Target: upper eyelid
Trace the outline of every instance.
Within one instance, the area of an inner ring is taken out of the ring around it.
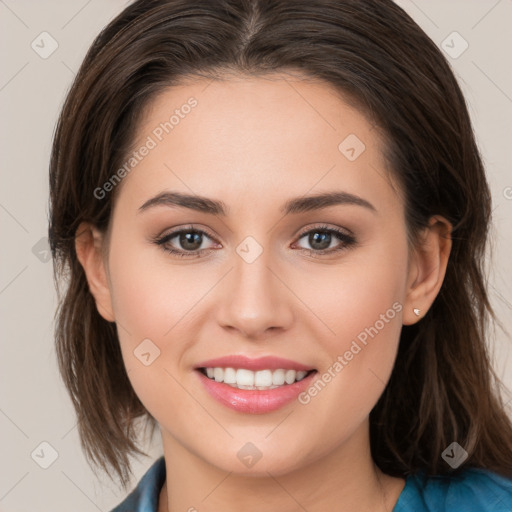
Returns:
[[[301,237],[311,231],[317,230],[320,231],[332,231],[336,232],[340,231],[345,233],[348,236],[354,236],[354,233],[349,229],[345,227],[339,227],[341,226],[334,227],[323,224],[317,226],[309,227],[299,231],[299,233],[295,236]]]
[[[167,239],[171,239],[183,232],[197,232],[201,234],[205,234],[207,236],[211,239],[216,240],[215,236],[211,235],[207,230],[203,228],[193,227],[186,227],[182,228],[178,228],[166,234],[160,235],[155,238],[158,240]]]

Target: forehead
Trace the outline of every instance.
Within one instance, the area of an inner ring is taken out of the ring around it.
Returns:
[[[276,74],[262,77],[232,77],[221,80],[198,79],[164,89],[148,106],[135,135],[134,152],[145,146],[149,147],[122,184],[131,190],[130,195],[147,196],[169,188],[212,197],[222,197],[227,204],[242,202],[246,205],[280,200],[285,196],[294,196],[336,188],[360,194],[363,190],[377,202],[396,201],[383,158],[383,143],[377,127],[346,101],[340,93],[327,83]]]

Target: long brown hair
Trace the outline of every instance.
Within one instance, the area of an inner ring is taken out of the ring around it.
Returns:
[[[428,314],[416,324],[402,329],[397,360],[389,382],[370,416],[371,449],[375,462],[388,474],[404,476],[421,469],[433,475],[453,471],[440,457],[444,449],[455,440],[470,454],[462,467],[485,468],[512,477],[512,424],[506,413],[486,345],[490,321],[494,316],[486,291],[485,257],[491,210],[490,193],[463,95],[447,62],[438,48],[410,17],[390,0],[261,0],[139,0],[131,4],[100,33],[91,46],[69,92],[56,129],[50,167],[50,238],[57,288],[65,276],[67,286],[60,299],[56,325],[56,347],[60,371],[75,408],[82,445],[89,460],[108,471],[112,467],[125,488],[130,476],[129,454],[142,453],[138,445],[137,419],[155,427],[155,422],[134,393],[123,365],[115,324],[105,321],[98,313],[73,245],[78,224],[87,220],[101,229],[108,228],[115,192],[99,199],[94,191],[108,181],[126,158],[143,110],[158,92],[188,77],[218,77],[231,72],[251,75],[294,70],[334,86],[385,132],[387,161],[404,194],[408,234],[413,241],[432,215],[441,214],[453,224],[452,248],[443,285]]]

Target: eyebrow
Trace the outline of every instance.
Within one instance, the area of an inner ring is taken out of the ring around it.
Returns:
[[[342,191],[329,192],[295,198],[287,201],[280,210],[285,215],[290,214],[294,214],[323,209],[331,206],[340,205],[353,205],[363,207],[373,212],[377,212],[376,208],[368,201],[356,195]],[[177,192],[166,191],[161,193],[147,201],[139,207],[139,213],[157,206],[181,207],[212,215],[227,216],[229,212],[229,208],[221,201],[208,198],[196,195],[190,195]]]

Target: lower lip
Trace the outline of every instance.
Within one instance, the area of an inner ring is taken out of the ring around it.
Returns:
[[[277,410],[296,399],[300,393],[304,391],[311,383],[317,372],[313,372],[300,381],[288,385],[284,385],[277,388],[266,390],[245,390],[236,388],[224,383],[216,381],[207,377],[201,371],[195,370],[206,389],[212,397],[222,404],[236,411],[245,413],[256,414],[261,414],[271,412]]]

